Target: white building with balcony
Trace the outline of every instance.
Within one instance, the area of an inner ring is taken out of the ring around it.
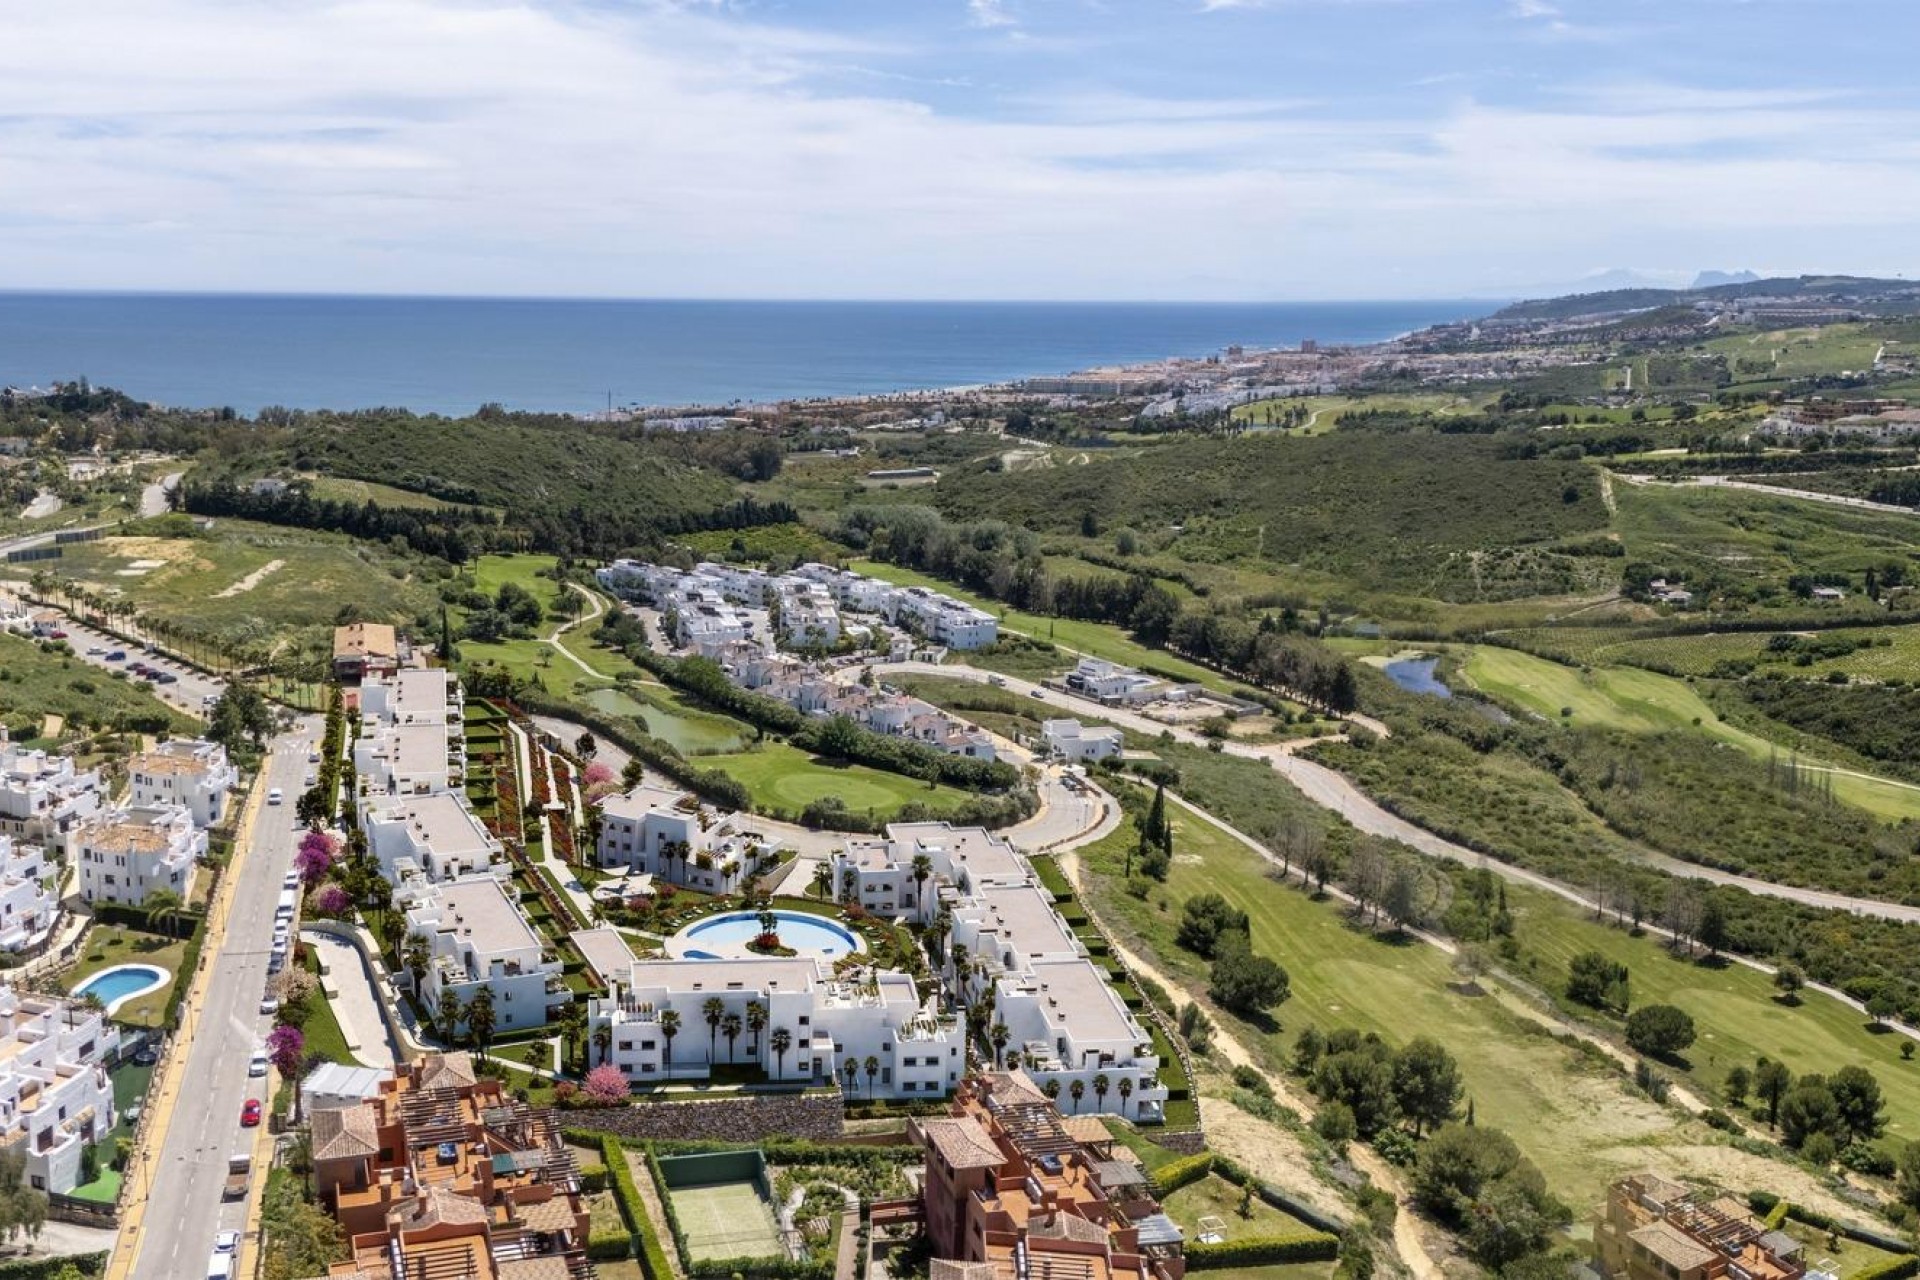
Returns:
[[[199,859],[208,849],[207,833],[196,825],[192,813],[182,805],[129,806],[94,815],[77,826],[69,838],[78,864],[81,898],[87,902],[111,901],[139,905],[157,890],[169,890],[190,901]]]
[[[25,1153],[27,1182],[36,1189],[65,1194],[80,1182],[83,1149],[105,1136],[116,1125],[113,1090],[102,1060],[118,1039],[104,1016],[74,1001],[26,994],[0,985],[0,1147]]]
[[[59,902],[55,892],[58,880],[58,869],[49,866],[43,846],[15,841],[12,836],[0,835],[0,950],[16,952],[29,948],[49,935],[58,917]]]
[[[360,709],[363,722],[373,721],[390,726],[421,724],[462,725],[464,712],[464,696],[459,682],[452,672],[442,668],[406,668],[380,679],[364,682],[360,691]]]
[[[5,727],[0,725],[0,833],[62,850],[68,849],[68,839],[76,824],[100,811],[106,792],[97,770],[77,770],[72,759],[37,749],[24,749],[9,741]]]
[[[1029,863],[1005,840],[981,828],[956,828],[945,822],[890,823],[884,837],[850,837],[830,858],[836,894],[843,903],[856,903],[871,914],[927,922],[934,916],[943,884],[954,898],[968,897],[992,885],[1026,885],[1033,879]]]
[[[1082,657],[1066,676],[1064,682],[1069,690],[1103,703],[1128,704],[1150,701],[1165,690],[1165,682],[1130,668],[1098,658]]]
[[[625,794],[610,796],[603,801],[595,861],[602,868],[648,873],[674,884],[715,894],[732,893],[758,870],[776,861],[781,840],[749,829],[741,816],[705,805],[690,793],[643,783]]]
[[[696,961],[637,961],[589,1006],[589,1042],[597,1045],[602,1027],[611,1035],[605,1058],[594,1048],[595,1061],[612,1061],[635,1085],[709,1077],[716,1065],[754,1064],[775,1082],[839,1086],[857,1097],[934,1098],[950,1093],[967,1068],[963,1032],[954,1020],[940,1018],[920,1001],[913,979],[897,972],[837,977],[825,962],[803,957]],[[723,1016],[738,1015],[743,1031],[733,1039],[712,1032],[706,1021],[707,1001],[719,999]],[[746,1029],[753,1003],[765,1010],[766,1026],[756,1035]],[[677,1035],[666,1036],[660,1015],[671,1008],[679,1017]]]
[[[417,873],[437,882],[486,872],[505,858],[503,847],[458,794],[446,792],[431,795],[370,799],[363,807],[362,828],[367,837],[369,849],[388,881],[398,885]]]
[[[1110,728],[1091,728],[1074,719],[1049,719],[1042,723],[1042,740],[1047,753],[1070,762],[1096,761],[1119,756],[1125,747],[1121,730]]]
[[[401,891],[408,935],[426,937],[432,955],[418,995],[430,1018],[436,1014],[443,992],[451,991],[465,1006],[483,986],[492,992],[496,1034],[545,1025],[550,1011],[572,999],[562,979],[562,961],[545,959],[543,940],[519,908],[506,885],[491,876],[472,876],[444,882],[411,884]]]
[[[229,761],[225,747],[208,740],[172,740],[132,757],[128,765],[132,804],[145,807],[177,805],[187,807],[197,825],[209,829],[224,821],[230,811],[229,796],[239,783],[239,770]]]

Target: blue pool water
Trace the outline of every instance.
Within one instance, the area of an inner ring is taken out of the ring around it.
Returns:
[[[677,935],[676,941],[684,944],[676,950],[683,959],[717,959],[750,955],[746,945],[761,933],[758,915],[752,912],[739,912],[712,917],[695,923]],[[776,913],[781,944],[796,951],[800,956],[833,960],[860,951],[861,943],[851,931],[829,920],[804,913],[782,911]]]
[[[101,1000],[109,1015],[126,1001],[163,985],[168,979],[167,971],[156,966],[135,964],[116,966],[99,972],[73,990],[73,996],[93,995]]]
[[[1446,698],[1453,697],[1450,688],[1436,678],[1434,674],[1438,659],[1433,657],[1403,659],[1387,664],[1384,669],[1387,675],[1404,690]]]

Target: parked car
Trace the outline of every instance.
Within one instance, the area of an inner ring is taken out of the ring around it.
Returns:
[[[283,793],[281,788],[275,787],[269,790],[267,800],[268,805],[280,805],[283,800]]]
[[[68,639],[68,632],[62,629],[56,629],[48,633],[48,638],[57,641]]]
[[[259,1014],[270,1016],[278,1013],[280,1006],[278,999],[271,996],[264,997],[259,1006]]]
[[[126,660],[128,654],[123,650],[113,650],[105,654],[105,661],[110,662],[121,662]]]
[[[98,656],[103,655],[106,651],[104,646],[98,645],[92,645],[86,650],[87,656]]]
[[[241,1238],[241,1233],[233,1230],[223,1230],[216,1235],[213,1250],[216,1255],[223,1254],[232,1254],[236,1252]]]
[[[244,1127],[255,1127],[260,1123],[262,1114],[262,1105],[259,1099],[255,1098],[246,1100],[242,1107],[240,1124]]]

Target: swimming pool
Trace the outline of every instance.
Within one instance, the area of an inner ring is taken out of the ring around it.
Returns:
[[[688,926],[669,940],[669,951],[678,958],[699,960],[743,958],[756,955],[746,946],[762,932],[758,913],[742,911],[710,917]],[[864,949],[859,936],[832,920],[802,912],[780,911],[775,913],[780,942],[804,958],[838,959]]]
[[[164,985],[170,976],[167,970],[155,966],[142,964],[117,965],[100,971],[72,990],[71,994],[77,997],[92,995],[101,1000],[107,1014],[111,1015],[124,1003]]]

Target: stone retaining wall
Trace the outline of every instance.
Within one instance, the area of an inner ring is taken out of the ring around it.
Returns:
[[[567,1124],[608,1133],[621,1137],[699,1141],[751,1141],[778,1137],[826,1141],[838,1141],[844,1130],[844,1106],[838,1094],[756,1094],[713,1099],[670,1102],[640,1101],[624,1108],[587,1109],[566,1113]]]

